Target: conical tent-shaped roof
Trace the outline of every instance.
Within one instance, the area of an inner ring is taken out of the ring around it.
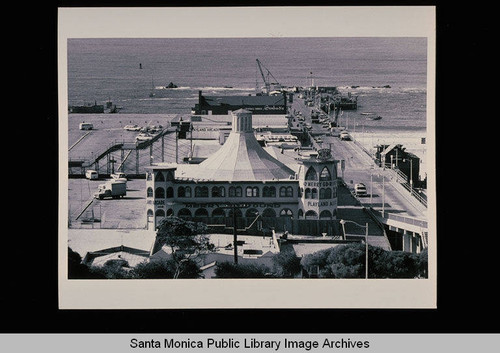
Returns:
[[[252,127],[252,117],[251,112],[241,109],[236,111],[232,112],[233,117],[232,130],[223,146],[216,152],[197,166],[196,171],[192,171],[189,176],[196,179],[203,179],[219,181],[255,181],[288,179],[296,173],[284,164],[273,157],[262,148],[256,139]]]

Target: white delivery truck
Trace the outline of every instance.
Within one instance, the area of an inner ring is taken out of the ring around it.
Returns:
[[[95,198],[99,198],[101,200],[107,197],[118,198],[126,196],[126,181],[122,180],[111,180],[103,184],[99,185],[98,190],[94,195]]]

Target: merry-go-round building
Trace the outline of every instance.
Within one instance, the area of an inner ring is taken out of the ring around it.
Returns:
[[[146,214],[148,229],[155,229],[161,219],[168,216],[176,216],[190,220],[201,221],[213,226],[224,228],[235,220],[239,229],[250,229],[257,221],[258,227],[271,226],[281,230],[289,230],[294,227],[294,223],[315,224],[319,222],[306,222],[312,220],[327,221],[336,219],[337,211],[337,161],[332,156],[329,149],[320,150],[314,155],[297,159],[293,169],[269,154],[257,141],[252,126],[252,112],[242,109],[232,112],[232,129],[227,139],[220,149],[199,164],[157,163],[146,168]]]

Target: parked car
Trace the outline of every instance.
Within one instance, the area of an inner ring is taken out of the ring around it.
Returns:
[[[136,141],[147,141],[153,139],[153,136],[147,133],[140,133],[140,134],[136,136]]]
[[[367,191],[366,186],[362,183],[356,183],[354,187],[354,191],[356,196],[365,196],[367,195]]]
[[[130,131],[138,131],[142,128],[137,125],[126,125],[124,128],[125,130]]]
[[[342,131],[339,136],[340,136],[340,139],[343,140],[350,141],[351,139],[351,137],[348,132],[344,131]]]

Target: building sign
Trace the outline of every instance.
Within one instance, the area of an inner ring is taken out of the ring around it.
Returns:
[[[318,152],[318,158],[324,160],[328,159],[332,157],[330,149],[319,149]]]
[[[304,183],[304,187],[334,187],[336,186],[336,182],[332,181],[322,181],[318,182],[314,181],[305,181]]]
[[[308,207],[332,207],[337,206],[331,201],[308,201],[307,204]]]
[[[233,206],[237,208],[249,208],[251,207],[255,208],[259,207],[264,208],[280,208],[282,204],[274,203],[239,203],[235,204],[219,203],[185,203],[183,207],[190,208],[201,208],[199,207],[206,208],[232,208]]]

